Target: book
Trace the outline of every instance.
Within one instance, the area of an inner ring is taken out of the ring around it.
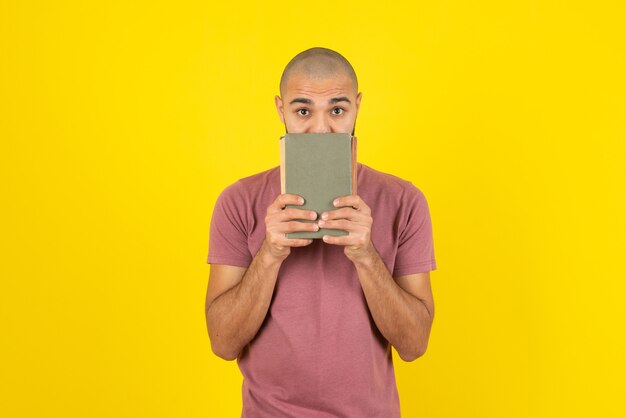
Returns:
[[[280,167],[281,181],[281,193],[295,194],[303,197],[305,202],[303,206],[289,205],[296,208],[316,211],[319,220],[322,212],[338,209],[333,204],[334,199],[343,196],[357,194],[356,169],[357,165],[356,156],[356,138],[347,133],[309,134],[292,134],[288,133],[281,137],[280,141],[281,161]],[[288,238],[307,238],[320,239],[325,235],[339,236],[348,234],[343,230],[321,228],[317,231],[300,231],[286,234]],[[303,222],[317,222],[309,220],[297,220]]]

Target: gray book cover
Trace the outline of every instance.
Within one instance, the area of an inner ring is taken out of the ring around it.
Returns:
[[[347,195],[356,194],[356,138],[349,134],[335,133],[327,134],[287,134],[281,137],[281,192],[300,195],[304,198],[305,202],[303,206],[292,206],[298,208],[315,211],[319,218],[323,212],[336,209],[332,202],[338,197]],[[347,231],[322,228],[315,232],[296,232],[287,234],[288,238],[308,238],[321,239],[323,235],[347,235]],[[303,222],[314,222],[309,220],[299,220]]]

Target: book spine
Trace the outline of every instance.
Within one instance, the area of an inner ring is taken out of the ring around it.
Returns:
[[[351,143],[352,165],[352,194],[357,196],[357,141],[357,137],[352,137]]]
[[[285,151],[286,144],[285,146],[286,139],[283,135],[280,139],[280,172],[281,190],[281,194],[286,194],[286,176],[285,157],[286,149]]]

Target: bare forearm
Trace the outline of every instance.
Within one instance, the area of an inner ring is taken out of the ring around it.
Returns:
[[[206,314],[209,334],[214,352],[221,357],[231,360],[237,357],[241,350],[254,338],[265,318],[270,304],[281,262],[267,253],[265,243],[264,243],[239,283],[215,299],[207,308]]]
[[[426,350],[432,324],[433,314],[422,301],[404,290],[396,283],[378,254],[374,249],[372,255],[354,263],[355,265],[367,303],[375,323],[382,334],[396,349],[401,358],[406,361],[411,361],[423,354]]]

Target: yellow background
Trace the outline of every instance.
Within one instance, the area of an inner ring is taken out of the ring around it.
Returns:
[[[139,1],[3,1],[0,5],[0,170],[2,174],[0,417],[234,417],[240,415],[240,375],[235,362],[224,362],[211,353],[204,320],[204,299],[209,269],[206,261],[210,216],[219,191],[238,179],[278,164],[278,137],[284,132],[272,105],[282,68],[299,50],[322,45],[342,52],[355,66],[364,96],[357,126],[361,162],[410,180],[424,192],[430,204],[439,270],[432,274],[437,311],[428,354],[412,363],[396,362],[402,409],[405,417],[625,417],[626,168],[626,12],[620,1],[448,1],[403,2],[279,2]]]

